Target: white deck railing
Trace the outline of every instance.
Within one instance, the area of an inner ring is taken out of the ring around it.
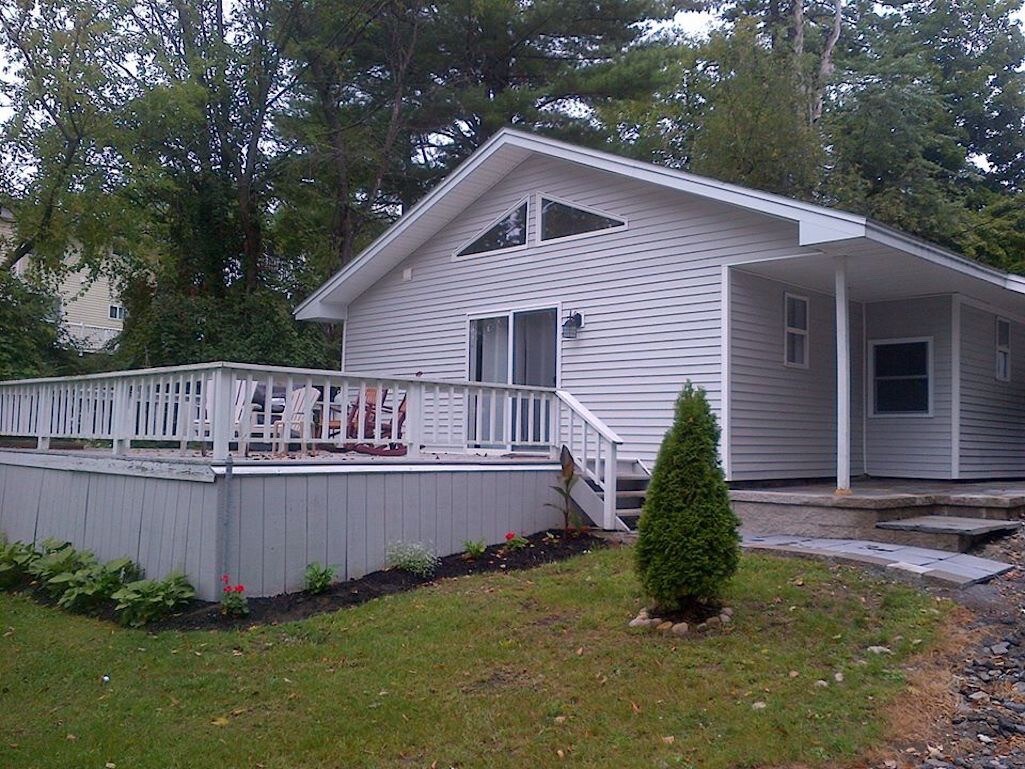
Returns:
[[[0,382],[0,436],[36,439],[38,448],[47,449],[52,438],[110,442],[114,453],[123,453],[133,442],[185,448],[198,446],[218,461],[256,447],[282,453],[320,449],[356,451],[372,455],[419,455],[425,451],[531,454],[551,455],[567,445],[588,480],[604,494],[606,523],[614,518],[618,436],[567,392],[549,388],[357,374],[325,370],[289,368],[230,363],[211,363],[70,377]]]

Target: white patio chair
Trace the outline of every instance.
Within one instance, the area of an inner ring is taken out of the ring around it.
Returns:
[[[233,389],[232,417],[233,433],[237,438],[240,452],[244,455],[248,455],[248,447],[252,434],[255,416],[259,413],[252,406],[251,402],[257,385],[243,380],[236,380]],[[205,438],[211,433],[212,425],[209,410],[209,401],[203,401],[200,417],[193,420],[192,429],[189,434],[182,438],[181,449],[185,450],[189,437],[201,439],[201,454],[205,456],[206,451]],[[214,384],[212,379],[204,381],[203,386],[208,396],[213,390]],[[243,419],[246,424],[243,428]]]
[[[306,415],[307,409],[318,403],[321,393],[320,389],[308,386],[293,389],[290,395],[281,419],[273,423],[272,429],[275,445],[279,453],[286,454],[289,441],[293,438],[299,438],[301,442],[301,451],[307,450],[308,442],[311,436],[313,421],[311,412],[309,420]],[[308,432],[307,427],[312,428]]]

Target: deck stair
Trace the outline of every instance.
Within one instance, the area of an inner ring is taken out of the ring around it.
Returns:
[[[924,515],[876,522],[876,528],[885,532],[885,539],[896,544],[914,545],[958,552],[966,552],[976,545],[991,539],[1012,534],[1022,525],[1017,521],[946,515]]]
[[[617,461],[616,492],[617,528],[623,531],[635,531],[650,478],[647,467],[637,459],[620,457]],[[575,485],[573,496],[579,511],[588,517],[596,525],[601,525],[605,493],[594,484],[589,481]]]

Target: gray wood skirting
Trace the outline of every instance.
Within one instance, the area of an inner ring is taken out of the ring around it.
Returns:
[[[311,474],[166,477],[91,469],[54,467],[45,454],[21,454],[18,462],[7,463],[0,456],[0,531],[14,541],[38,542],[54,537],[93,551],[102,561],[127,556],[139,563],[151,578],[160,578],[173,571],[184,571],[204,599],[217,599],[222,572],[245,585],[250,596],[272,595],[301,589],[306,566],[314,560],[337,567],[339,578],[352,579],[385,566],[387,545],[397,541],[426,543],[442,556],[462,551],[466,539],[499,544],[508,530],[531,533],[562,524],[560,514],[545,503],[557,501],[550,487],[556,480],[556,471],[535,466],[502,466],[471,470],[402,470]],[[39,457],[38,466],[32,466],[31,457]]]

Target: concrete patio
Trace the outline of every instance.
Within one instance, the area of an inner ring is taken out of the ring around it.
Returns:
[[[917,547],[861,540],[818,538],[782,535],[755,535],[744,533],[742,542],[743,548],[751,550],[763,550],[823,558],[849,563],[874,565],[943,586],[961,588],[988,581],[1015,568],[1010,564],[963,554]]]

